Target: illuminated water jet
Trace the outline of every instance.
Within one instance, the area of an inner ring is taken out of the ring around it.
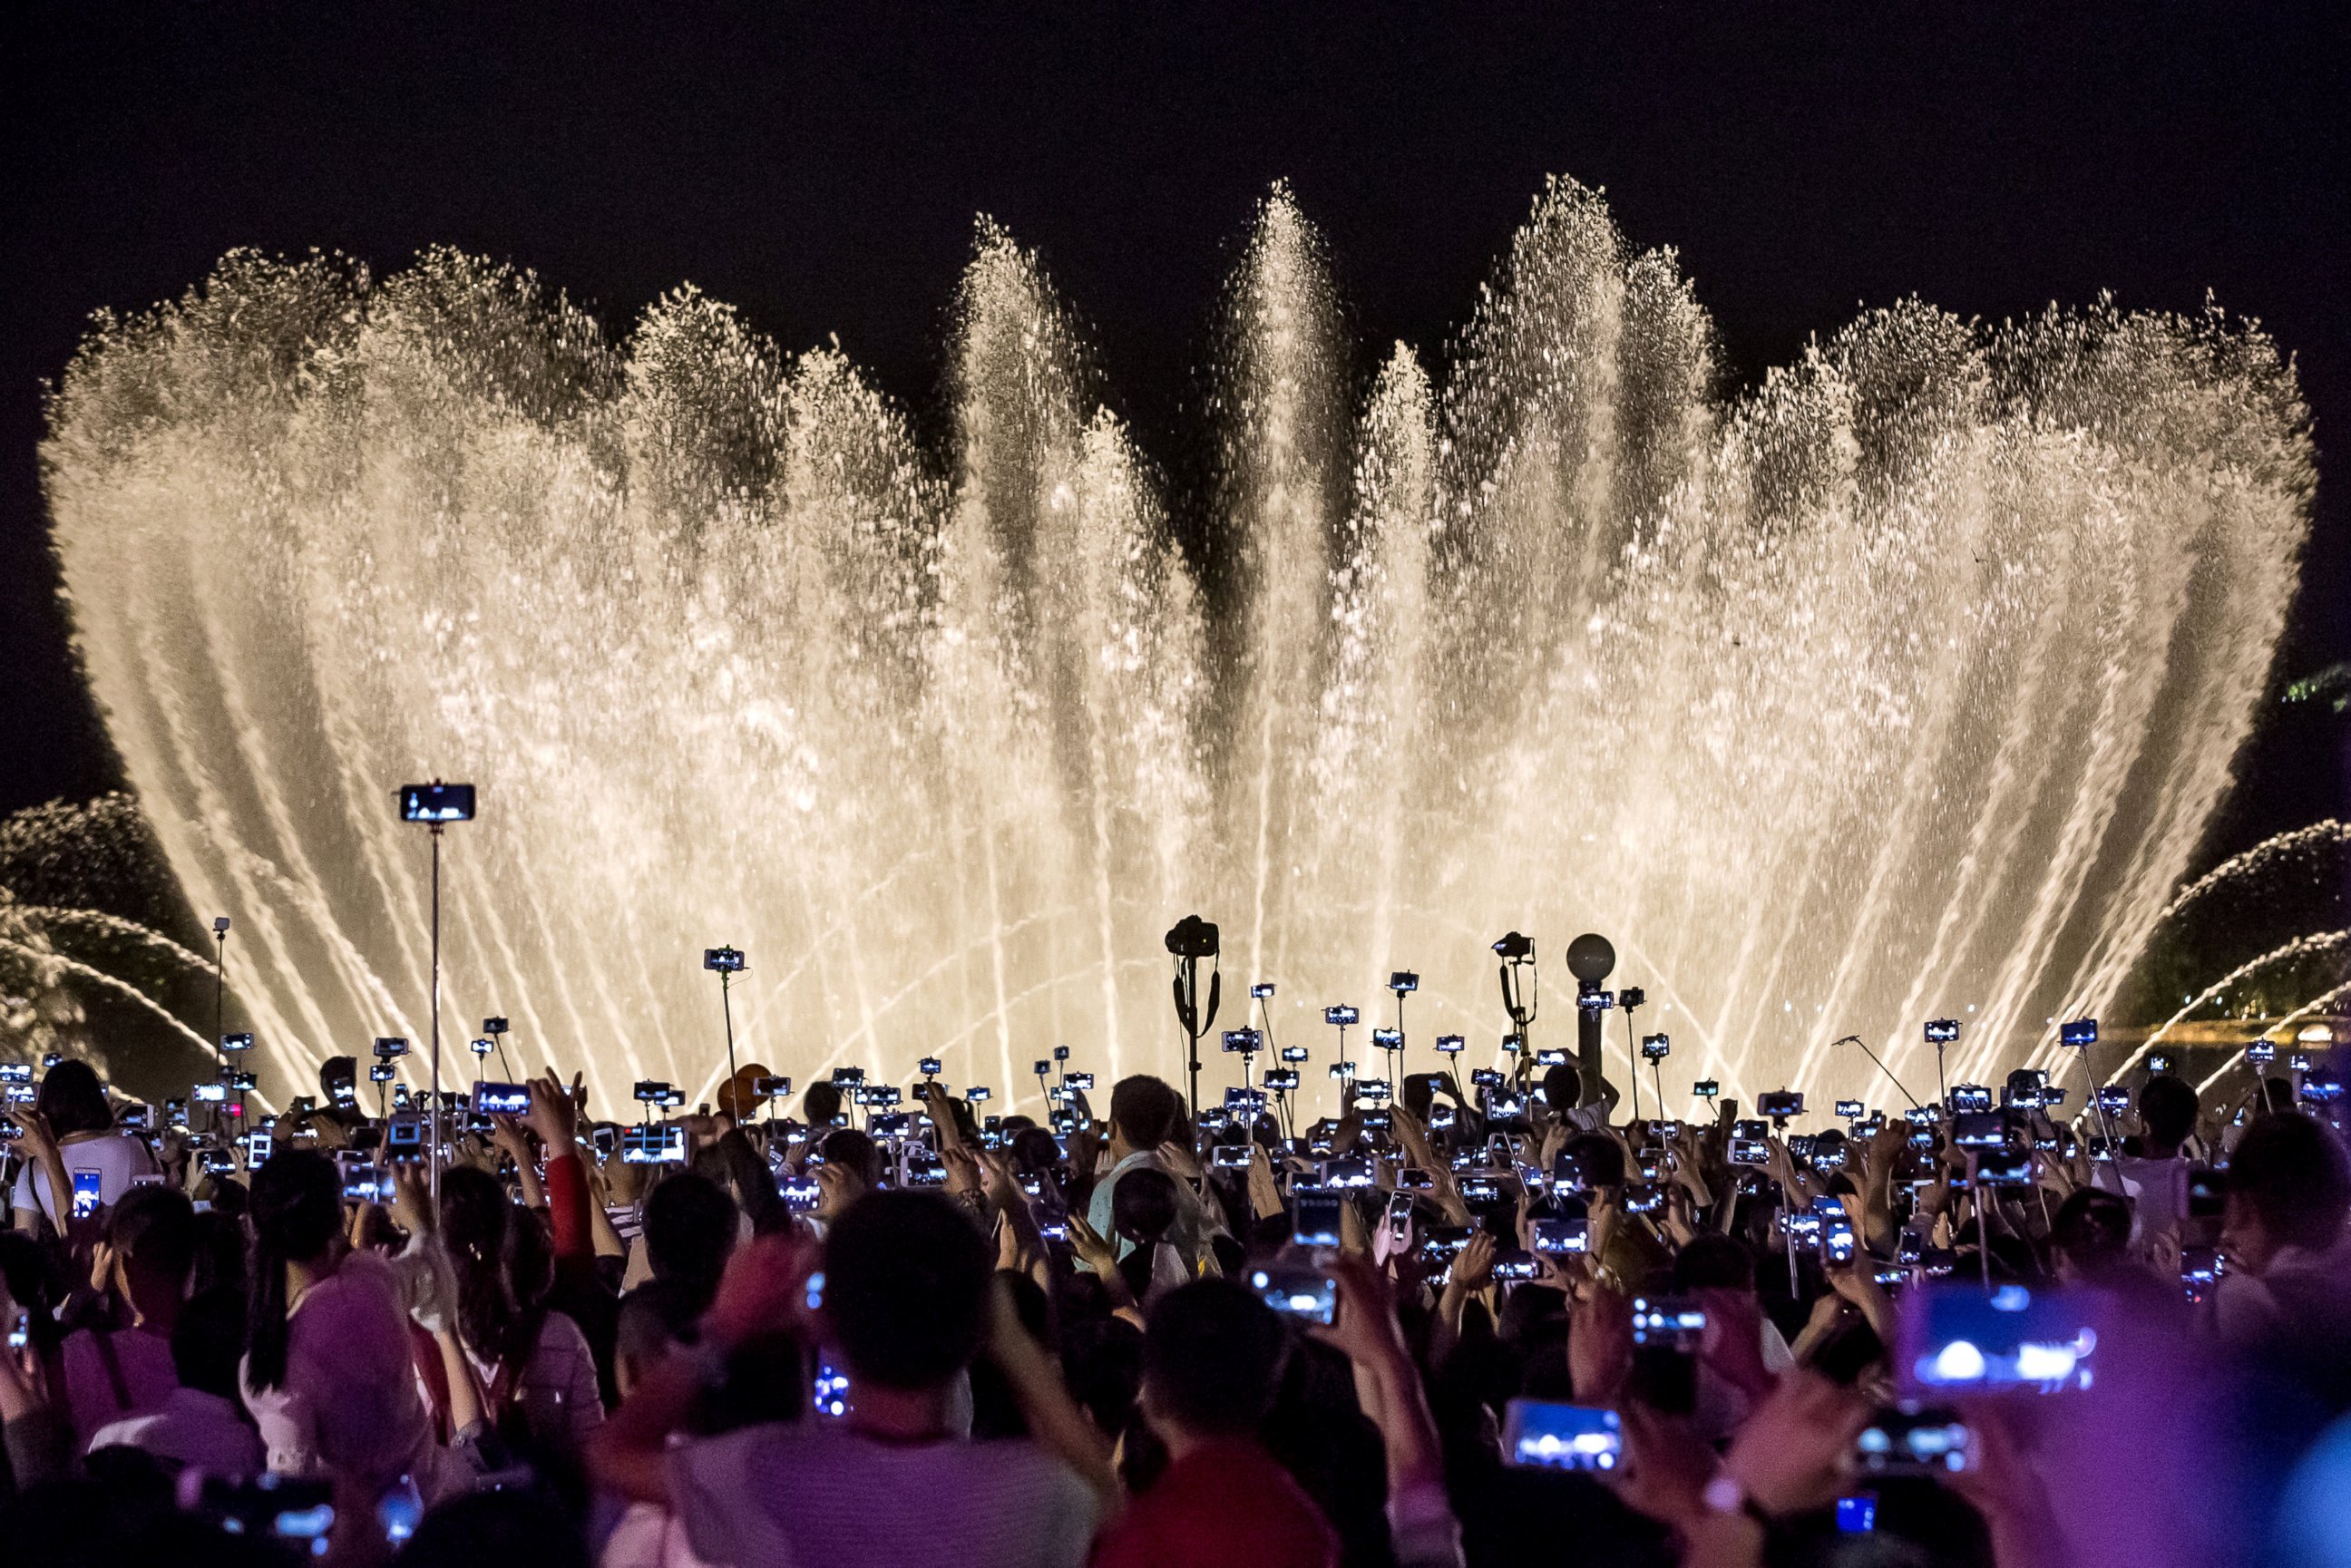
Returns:
[[[1865,1092],[1875,1070],[1826,1046],[1853,1029],[1910,1072],[1926,1016],[1969,1019],[1954,1077],[2053,1051],[2039,1020],[2092,1011],[2115,992],[2185,869],[2250,725],[2295,577],[2314,472],[2293,372],[2255,329],[2097,307],[1984,330],[1914,302],[1870,313],[1740,399],[1719,401],[1711,327],[1669,252],[1634,253],[1594,193],[1561,181],[1542,193],[1439,377],[1399,346],[1359,406],[1319,241],[1286,193],[1269,198],[1229,293],[1215,409],[1225,460],[1202,559],[1179,549],[1134,434],[1102,410],[1092,361],[1035,258],[986,225],[961,293],[950,450],[933,455],[837,351],[789,357],[691,288],[662,299],[620,345],[530,276],[439,250],[384,279],[342,261],[232,256],[179,304],[99,327],[61,383],[43,457],[57,547],[89,677],[142,806],[196,910],[235,915],[264,1069],[287,1075],[381,1033],[423,1035],[423,844],[391,821],[390,789],[434,773],[483,786],[484,818],[452,843],[444,990],[455,1020],[498,1011],[561,1060],[584,1059],[604,1114],[641,1075],[705,1086],[723,1054],[699,948],[732,941],[752,957],[737,1002],[743,1051],[803,1079],[843,1060],[897,1076],[925,1053],[1009,1096],[1056,1041],[1101,1071],[1179,1068],[1158,932],[1195,907],[1224,922],[1232,983],[1278,978],[1282,1008],[1373,999],[1390,967],[1419,968],[1412,1067],[1441,1030],[1497,1037],[1484,944],[1504,929],[1607,932],[1675,1036],[1674,1065],[1749,1099],[1761,1087]]]

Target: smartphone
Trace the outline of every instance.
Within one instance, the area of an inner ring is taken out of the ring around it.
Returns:
[[[227,1085],[224,1082],[197,1083],[192,1087],[193,1097],[198,1103],[225,1103],[227,1094]]]
[[[778,1194],[788,1208],[799,1213],[810,1212],[817,1207],[821,1196],[820,1186],[813,1176],[799,1177],[787,1173],[778,1179]]]
[[[1953,1086],[1950,1092],[1949,1110],[1955,1116],[1962,1113],[1988,1112],[1992,1109],[1992,1093],[1989,1087],[1981,1085],[1961,1084]]]
[[[1540,1218],[1532,1221],[1532,1239],[1535,1251],[1550,1254],[1584,1254],[1589,1250],[1589,1219],[1583,1218]]]
[[[1624,1456],[1620,1417],[1614,1410],[1520,1398],[1510,1400],[1506,1409],[1502,1443],[1505,1462],[1510,1466],[1598,1472],[1614,1471]]]
[[[99,1207],[102,1174],[97,1171],[78,1170],[70,1173],[72,1187],[71,1214],[74,1220],[85,1219],[95,1214]]]
[[[1301,1246],[1335,1248],[1340,1245],[1342,1197],[1335,1193],[1310,1192],[1294,1193],[1292,1203],[1293,1220],[1292,1241]]]
[[[1821,1252],[1823,1261],[1831,1265],[1842,1267],[1852,1263],[1856,1253],[1857,1240],[1855,1228],[1849,1219],[1838,1218],[1823,1221],[1820,1241]]]
[[[2026,1388],[2050,1393],[2090,1385],[2097,1333],[2093,1296],[2063,1289],[2036,1289],[2015,1283],[1999,1285],[1988,1295],[1977,1286],[1957,1282],[1914,1293],[1907,1300],[1897,1331],[1896,1375],[1906,1388],[1927,1392]]]
[[[1437,1226],[1426,1228],[1422,1233],[1419,1250],[1425,1266],[1433,1270],[1444,1270],[1466,1245],[1475,1232],[1475,1227]]]
[[[1761,1092],[1757,1098],[1757,1110],[1760,1116],[1769,1120],[1786,1120],[1804,1114],[1804,1098],[1802,1092]]]
[[[624,1164],[682,1164],[685,1158],[685,1129],[682,1124],[662,1123],[634,1124],[622,1129],[622,1156]]]
[[[1962,1112],[1953,1118],[1952,1139],[1957,1147],[1971,1149],[1995,1149],[2004,1145],[2007,1136],[2007,1119],[2002,1113],[1992,1111]]]
[[[1834,1103],[1834,1110],[1837,1118],[1849,1121],[1859,1121],[1866,1115],[1865,1104],[1858,1100],[1839,1100]]]
[[[1336,1300],[1335,1284],[1330,1278],[1312,1269],[1267,1266],[1252,1270],[1249,1283],[1277,1313],[1312,1323],[1328,1324],[1334,1321]]]
[[[1761,1166],[1768,1165],[1771,1159],[1771,1151],[1768,1142],[1755,1138],[1735,1138],[1731,1141],[1729,1156],[1729,1163],[1740,1166]]]
[[[1670,1040],[1668,1034],[1660,1032],[1643,1036],[1641,1042],[1641,1054],[1643,1059],[1654,1062],[1664,1059],[1670,1054]]]
[[[1395,1186],[1400,1191],[1408,1192],[1434,1190],[1436,1184],[1435,1172],[1416,1167],[1406,1167],[1397,1170],[1395,1176]]]
[[[530,1093],[528,1085],[483,1081],[475,1084],[472,1097],[472,1110],[479,1115],[522,1115],[529,1110]]]
[[[1374,1179],[1371,1161],[1361,1157],[1325,1160],[1322,1166],[1322,1184],[1328,1187],[1353,1189],[1372,1186]]]
[[[1972,1452],[1972,1435],[1957,1411],[1939,1407],[1923,1407],[1912,1405],[1880,1408],[1855,1439],[1855,1459],[1862,1473],[1877,1476],[1898,1475],[1926,1476],[1966,1470]]]
[[[1633,1303],[1633,1335],[1635,1345],[1664,1345],[1687,1353],[1696,1351],[1707,1324],[1707,1313],[1695,1299],[1665,1295],[1661,1297],[1636,1297]]]
[[[1976,1155],[1973,1178],[1978,1185],[1989,1186],[2029,1186],[2032,1184],[2034,1154],[2031,1149],[1983,1149]]]
[[[249,1168],[256,1169],[271,1158],[274,1151],[274,1134],[267,1132],[256,1131],[247,1136],[246,1162]]]
[[[436,783],[402,785],[398,791],[401,815],[402,821],[433,824],[473,821],[475,814],[475,789],[474,785]]]
[[[1498,1251],[1491,1265],[1495,1281],[1505,1282],[1528,1282],[1540,1279],[1541,1272],[1541,1264],[1531,1253],[1514,1249]]]
[[[392,1183],[389,1175],[380,1172],[372,1166],[362,1165],[345,1168],[343,1175],[341,1193],[342,1201],[348,1204],[371,1204],[388,1201],[392,1195]]]
[[[2194,1167],[2188,1172],[2187,1215],[2190,1219],[2216,1219],[2222,1217],[2225,1207],[2226,1176],[2224,1172],[2207,1167]]]
[[[1245,1170],[1250,1167],[1252,1161],[1252,1145],[1246,1143],[1234,1144],[1220,1144],[1213,1147],[1211,1160],[1213,1168],[1227,1170]]]

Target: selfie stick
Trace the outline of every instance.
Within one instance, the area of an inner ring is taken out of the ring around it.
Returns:
[[[1645,994],[1637,988],[1626,988],[1633,999],[1626,999],[1626,993],[1620,992],[1619,1006],[1627,1026],[1629,1077],[1632,1099],[1631,1119],[1635,1124],[1640,1121],[1637,1076],[1639,1056],[1638,1040],[1633,1015],[1645,999]],[[1658,1109],[1662,1114],[1662,1094],[1658,1098]]]
[[[217,916],[213,923],[216,944],[215,982],[215,1025],[214,1035],[215,1045],[217,1071],[225,1082],[228,1072],[225,1064],[224,998],[225,994],[225,943],[230,925],[230,916]],[[223,1113],[216,1111],[213,1116],[213,1131],[217,1134]]]
[[[1869,1047],[1858,1034],[1849,1034],[1832,1044],[1852,1043],[1858,1046],[1905,1096],[1913,1108],[1920,1108],[1918,1102]],[[1940,1060],[1941,1049],[1938,1043],[1938,1080],[1940,1076]]]
[[[439,1193],[442,1138],[441,1050],[438,997],[440,928],[440,863],[444,825],[437,821],[430,824],[432,853],[431,1026],[432,1074],[431,1145],[429,1163],[431,1192],[436,1204]]]
[[[729,994],[730,970],[722,967],[719,971],[721,980],[722,1004],[727,1046],[728,1077],[730,1091],[735,1096],[739,1109],[739,1090],[732,1089],[736,1077],[736,1051],[731,1021],[731,1001]]]

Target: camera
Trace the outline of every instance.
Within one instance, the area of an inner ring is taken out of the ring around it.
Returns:
[[[1196,915],[1186,915],[1167,932],[1165,940],[1167,952],[1177,958],[1196,960],[1216,957],[1219,950],[1218,927]]]
[[[1513,930],[1492,944],[1492,950],[1506,962],[1528,961],[1534,957],[1533,939]]]
[[[1277,993],[1275,984],[1271,982],[1255,982],[1249,988],[1249,996],[1255,999],[1270,998]]]
[[[1866,1110],[1863,1102],[1856,1100],[1839,1100],[1834,1103],[1834,1111],[1837,1118],[1848,1121],[1859,1121],[1866,1115]]]
[[[484,1033],[493,1037],[501,1036],[509,1031],[508,1019],[503,1017],[487,1017],[483,1019],[482,1028]]]
[[[1960,1025],[1957,1019],[1944,1019],[1928,1020],[1924,1027],[1924,1038],[1927,1042],[1932,1044],[1946,1044],[1956,1041],[1959,1038]]]
[[[1670,1052],[1670,1040],[1668,1033],[1660,1032],[1643,1036],[1641,1043],[1641,1052],[1643,1059],[1656,1062],[1666,1058]]]
[[[1720,1092],[1719,1082],[1711,1079],[1694,1082],[1691,1093],[1698,1098],[1713,1099],[1719,1096]]]
[[[1262,1047],[1261,1032],[1252,1027],[1224,1030],[1221,1038],[1223,1050],[1228,1052],[1252,1055]]]
[[[220,1048],[223,1052],[233,1053],[252,1050],[255,1037],[249,1032],[223,1034],[220,1038]]]
[[[1646,1004],[1646,992],[1643,988],[1635,987],[1621,988],[1617,994],[1617,1006],[1628,1011],[1636,1009]]]
[[[705,950],[704,966],[706,970],[726,973],[742,972],[747,967],[745,956],[741,950],[727,946]]]
[[[1804,1097],[1801,1092],[1765,1092],[1757,1096],[1757,1110],[1761,1116],[1774,1121],[1790,1119],[1802,1115],[1804,1112]]]
[[[1355,1025],[1360,1020],[1359,1009],[1352,1006],[1333,1005],[1325,1008],[1324,1017],[1327,1024],[1343,1027]]]
[[[475,813],[475,788],[469,784],[435,783],[402,785],[398,792],[401,817],[403,821],[434,824],[474,820]]]

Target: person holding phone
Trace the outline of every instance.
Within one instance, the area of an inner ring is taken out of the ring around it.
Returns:
[[[142,1138],[119,1130],[95,1071],[84,1061],[70,1059],[59,1062],[44,1075],[34,1107],[19,1113],[25,1164],[11,1196],[15,1228],[37,1238],[45,1226],[65,1237],[73,1222],[77,1176],[85,1192],[95,1183],[96,1209],[106,1209],[120,1202],[139,1176],[157,1174],[157,1165]]]

